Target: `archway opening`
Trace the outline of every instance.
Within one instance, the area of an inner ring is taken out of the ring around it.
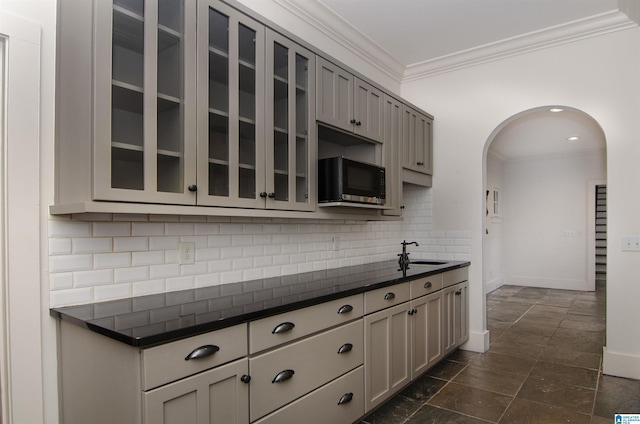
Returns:
[[[596,120],[582,110],[564,106],[550,105],[527,110],[509,117],[495,129],[485,144],[483,168],[485,199],[483,249],[483,275],[484,293],[487,294],[504,285],[590,291],[595,289],[596,273],[596,252],[602,253],[602,240],[597,244],[596,225],[596,186],[606,184],[606,145],[604,132]]]

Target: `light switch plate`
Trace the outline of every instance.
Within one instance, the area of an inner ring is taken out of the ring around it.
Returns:
[[[622,251],[640,251],[640,236],[623,236],[622,239]]]

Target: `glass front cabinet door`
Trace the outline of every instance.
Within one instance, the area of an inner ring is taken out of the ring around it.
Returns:
[[[206,205],[263,208],[266,201],[259,195],[265,191],[264,132],[264,42],[265,27],[224,4],[212,0],[199,2],[198,19],[198,184],[198,203]]]
[[[95,137],[93,199],[100,200],[185,204],[195,204],[196,198],[194,191],[196,182],[195,163],[196,144],[195,121],[195,76],[196,14],[195,5],[189,0],[115,0],[96,2],[96,60],[94,133]]]
[[[315,115],[314,83],[315,79],[315,55],[294,42],[268,29],[267,34],[267,65],[266,90],[267,104],[265,105],[267,146],[266,151],[266,190],[262,195],[267,197],[267,207],[294,210],[314,210],[316,200],[315,185],[316,166],[312,158],[316,158],[315,124],[312,120]]]

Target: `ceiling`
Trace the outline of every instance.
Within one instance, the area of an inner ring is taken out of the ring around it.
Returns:
[[[534,48],[538,45],[556,40],[567,42],[581,36],[590,36],[638,25],[617,7],[626,0],[510,0],[315,0],[321,7],[328,8],[337,22],[331,28],[344,26],[367,42],[367,48],[379,49],[374,55],[381,61],[393,61],[406,80],[413,70],[424,77],[430,73],[450,70],[453,64],[476,63],[483,57],[493,57],[530,46]],[[568,108],[559,113],[552,113],[546,108],[524,113],[504,127],[496,136],[491,146],[491,152],[504,160],[579,154],[586,151],[602,150],[606,147],[604,135],[596,122],[584,113]],[[312,0],[289,0],[301,4],[311,5]],[[579,140],[571,142],[566,139],[573,135],[580,136]]]
[[[610,12],[618,12],[618,0],[317,0],[406,66],[411,65],[526,35]]]
[[[544,107],[539,109],[525,112],[510,122],[496,134],[490,146],[490,152],[505,161],[523,159],[570,156],[593,151],[602,151],[605,147],[605,137],[601,128],[593,118],[581,111],[569,108],[564,108],[558,112],[551,112],[550,108]],[[576,140],[567,140],[575,136],[580,137]]]

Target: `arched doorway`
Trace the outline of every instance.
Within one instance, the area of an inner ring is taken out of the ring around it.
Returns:
[[[591,205],[595,186],[606,181],[606,147],[604,134],[599,124],[587,113],[571,107],[551,105],[530,109],[514,115],[502,122],[490,135],[484,148],[484,186],[486,202],[483,242],[483,282],[486,294],[504,284],[577,290],[593,290],[595,278],[595,205]]]

